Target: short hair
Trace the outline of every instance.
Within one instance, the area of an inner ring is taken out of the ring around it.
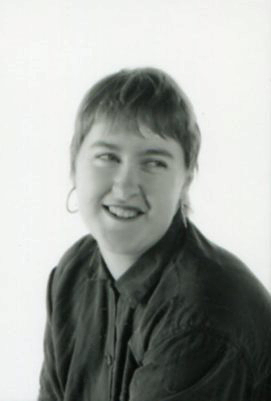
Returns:
[[[120,118],[137,128],[140,133],[140,124],[144,125],[163,138],[169,137],[175,139],[181,146],[184,152],[186,168],[193,170],[198,167],[197,163],[200,146],[200,131],[190,102],[185,94],[175,81],[167,74],[159,69],[149,68],[125,69],[110,75],[97,82],[86,94],[82,101],[77,114],[74,134],[71,144],[71,176],[75,173],[76,157],[85,138],[90,131],[95,120],[102,117],[113,120]]]

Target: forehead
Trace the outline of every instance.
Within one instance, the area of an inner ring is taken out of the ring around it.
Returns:
[[[181,146],[176,140],[166,135],[161,135],[151,130],[146,124],[130,119],[118,118],[112,119],[104,118],[100,118],[95,120],[89,132],[86,137],[84,142],[90,144],[100,139],[105,139],[108,141],[119,142],[123,144],[128,143],[137,143],[143,146],[155,145],[156,144],[166,148],[169,147],[178,147],[182,151]]]

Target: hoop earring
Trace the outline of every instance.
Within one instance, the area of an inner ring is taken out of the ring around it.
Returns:
[[[185,211],[185,206],[183,202],[184,201],[180,201],[180,209],[182,221],[184,225],[185,228],[187,228],[187,221]]]
[[[70,198],[73,192],[76,188],[74,187],[76,186],[72,187],[70,191],[68,193],[66,200],[66,211],[67,209],[68,213],[73,214],[78,212],[78,209],[71,209],[69,206]]]

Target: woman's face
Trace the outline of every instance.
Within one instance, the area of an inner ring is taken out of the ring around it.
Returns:
[[[98,242],[101,252],[106,251],[138,257],[146,250],[156,243],[166,232],[179,206],[179,200],[187,190],[190,179],[188,171],[185,167],[183,151],[179,143],[172,139],[164,139],[155,134],[145,127],[141,129],[142,135],[133,129],[127,128],[126,124],[118,122],[112,124],[105,119],[95,122],[80,148],[76,161],[74,180],[78,196],[79,210],[91,234]]]

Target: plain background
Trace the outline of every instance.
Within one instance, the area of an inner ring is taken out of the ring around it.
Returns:
[[[198,117],[203,139],[199,171],[191,191],[193,211],[191,218],[208,237],[239,256],[254,272],[267,288],[271,286],[270,261],[271,226],[270,222],[271,178],[270,148],[271,70],[270,22],[271,4],[269,0],[140,0],[88,0],[3,0],[0,7],[1,61],[0,67],[1,109],[0,125],[1,131],[0,164],[1,178],[1,238],[0,269],[1,323],[0,401],[32,401],[37,397],[39,373],[42,361],[42,345],[45,320],[45,290],[49,273],[67,247],[87,231],[77,215],[69,216],[65,210],[65,197],[70,188],[68,152],[76,111],[84,92],[99,78],[124,67],[153,66],[163,68],[176,79],[191,99]]]

